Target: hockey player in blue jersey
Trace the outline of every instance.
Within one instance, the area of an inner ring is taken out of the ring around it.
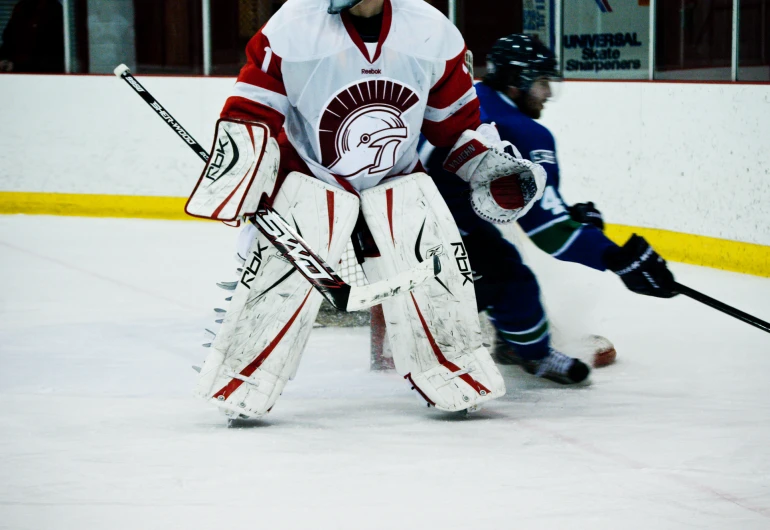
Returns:
[[[567,206],[559,192],[559,170],[554,138],[549,130],[537,122],[546,102],[551,95],[551,83],[557,75],[555,58],[552,52],[539,42],[525,35],[511,35],[497,40],[487,59],[487,75],[475,87],[482,106],[482,121],[495,123],[502,139],[514,145],[524,158],[537,162],[546,170],[548,181],[543,197],[518,223],[531,240],[541,249],[558,259],[577,263],[602,271],[609,269],[617,274],[629,289],[636,293],[667,298],[677,294],[673,289],[674,280],[664,261],[641,236],[634,235],[621,248],[604,235],[602,216],[591,202]],[[551,347],[549,323],[541,302],[538,284],[534,274],[523,262],[515,246],[508,242],[494,225],[476,215],[468,199],[467,184],[442,168],[446,149],[434,149],[427,158],[425,164],[450,208],[461,231],[474,273],[479,311],[486,310],[502,341],[495,351],[499,363],[521,365],[527,372],[564,384],[580,383],[588,377],[590,370],[584,362],[567,356]]]

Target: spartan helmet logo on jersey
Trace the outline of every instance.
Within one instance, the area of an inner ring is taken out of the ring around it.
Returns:
[[[344,89],[332,98],[326,106],[319,123],[319,142],[322,158],[322,164],[335,174],[344,177],[353,177],[363,172],[384,176],[396,163],[400,146],[409,136],[409,128],[402,116],[419,101],[414,91],[396,81],[380,79],[359,82]]]

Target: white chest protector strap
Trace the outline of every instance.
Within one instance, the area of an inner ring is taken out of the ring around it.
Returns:
[[[217,405],[231,416],[259,417],[270,410],[287,382],[295,373],[322,299],[306,280],[278,252],[259,231],[254,230],[241,277],[233,294],[232,300],[200,373],[195,390],[196,395]],[[287,177],[274,200],[273,207],[285,219],[296,226],[302,237],[329,263],[338,263],[358,218],[359,200],[355,195],[310,177],[294,172]]]
[[[275,139],[270,136],[268,127],[262,123],[225,120],[218,120],[215,139],[210,157],[196,186],[186,205],[185,211],[192,216],[223,221],[235,221],[246,215],[254,214],[263,193],[271,196],[274,191],[280,158],[278,145]]]
[[[373,276],[388,277],[411,267],[435,254],[442,254],[442,272],[434,279],[426,282],[405,295],[387,299],[383,303],[387,332],[393,354],[396,370],[407,379],[427,402],[442,410],[457,411],[474,407],[483,402],[503,395],[505,391],[503,379],[482,342],[470,263],[457,228],[450,212],[430,177],[422,173],[400,178],[364,191],[361,197],[361,206],[365,219],[380,252],[380,257],[372,260],[372,267],[365,266],[370,282]]]

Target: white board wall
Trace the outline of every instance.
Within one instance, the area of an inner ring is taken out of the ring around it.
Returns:
[[[572,82],[565,82],[560,98],[547,106],[542,122],[554,132],[562,174],[562,192],[569,202],[594,200],[611,223],[658,228],[747,242],[770,245],[770,115],[770,85],[621,82]],[[0,100],[5,101],[0,126],[0,191],[88,193],[131,195],[187,196],[203,164],[125,83],[112,76],[64,76],[4,75],[0,77]],[[214,125],[234,79],[218,78],[145,76],[139,79],[200,143],[207,147],[212,140]]]
[[[670,230],[734,240],[770,245],[770,85],[659,83],[571,82],[566,84],[563,97],[545,113],[543,121],[555,134],[562,173],[562,191],[569,201],[595,200],[610,222]]]

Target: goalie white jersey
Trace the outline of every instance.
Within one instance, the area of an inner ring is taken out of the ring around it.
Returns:
[[[438,11],[422,0],[385,0],[381,32],[378,43],[364,43],[354,27],[349,14],[329,15],[327,0],[288,0],[247,46],[247,61],[222,112],[222,117],[265,122],[276,138],[283,126],[291,148],[284,142],[281,147],[282,165],[310,174],[333,185],[361,190],[374,186],[385,177],[412,173],[418,167],[417,142],[421,131],[436,146],[451,146],[464,130],[479,126],[479,105],[465,61],[466,49],[460,32]]]

